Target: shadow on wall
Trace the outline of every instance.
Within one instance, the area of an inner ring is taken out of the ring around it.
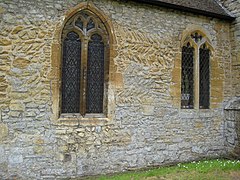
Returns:
[[[240,159],[240,97],[236,97],[231,100],[228,103],[225,108],[224,115],[225,113],[225,131],[226,145],[227,151],[231,154],[229,155],[239,159]],[[233,151],[231,150],[232,148],[233,150]]]

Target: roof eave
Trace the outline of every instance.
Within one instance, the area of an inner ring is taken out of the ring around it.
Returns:
[[[183,11],[197,14],[202,15],[204,15],[210,17],[221,19],[229,21],[234,21],[235,19],[235,17],[228,15],[219,14],[211,12],[201,10],[187,7],[182,6],[168,3],[163,2],[155,0],[150,0],[152,1],[146,0],[132,0],[132,1],[144,3],[154,5],[165,7],[169,8]]]

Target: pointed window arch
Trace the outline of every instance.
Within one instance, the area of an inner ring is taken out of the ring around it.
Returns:
[[[109,36],[106,27],[99,17],[89,10],[85,9],[73,15],[66,23],[62,32],[62,47],[61,88],[61,114],[79,114],[84,117],[91,114],[95,117],[101,117],[106,115],[107,87],[109,67]]]
[[[195,108],[204,109],[208,109],[210,106],[210,56],[212,47],[207,37],[202,33],[198,31],[193,31],[186,37],[182,47],[182,62],[181,69],[182,67],[181,84],[181,109],[191,109]]]

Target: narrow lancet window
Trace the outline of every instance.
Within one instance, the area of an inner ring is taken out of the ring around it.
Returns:
[[[182,51],[182,71],[181,90],[181,107],[184,108],[190,109],[193,108],[193,102],[194,96],[193,98],[194,91],[193,93],[194,85],[194,73],[193,75],[194,69],[194,48],[190,46],[190,43],[189,43],[185,46],[183,46]]]
[[[199,54],[200,66],[200,77],[199,82],[200,86],[199,90],[199,108],[204,109],[208,109],[209,107],[210,86],[209,88],[210,81],[209,62],[210,56],[210,52],[208,48],[207,48],[205,44],[202,46],[201,46]]]
[[[100,35],[96,34],[92,35],[92,36],[88,46],[88,63],[87,68],[88,66],[87,73],[87,113],[103,113],[103,103],[104,83],[104,44]]]
[[[62,72],[62,113],[79,113],[80,107],[80,77],[81,71],[80,73],[81,53],[81,42],[77,33],[73,32],[69,32],[65,38],[63,42],[63,51]]]

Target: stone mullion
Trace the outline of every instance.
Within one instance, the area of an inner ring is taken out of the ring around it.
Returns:
[[[199,75],[200,71],[199,66],[199,47],[197,47],[196,49],[195,47],[194,64],[194,109],[199,109],[199,91],[200,93],[199,88]]]
[[[81,70],[81,81],[80,98],[81,96],[80,101],[80,111],[83,116],[86,114],[86,96],[87,80],[87,64],[88,48],[88,39],[86,36],[83,40],[82,56],[81,59],[82,57]]]

